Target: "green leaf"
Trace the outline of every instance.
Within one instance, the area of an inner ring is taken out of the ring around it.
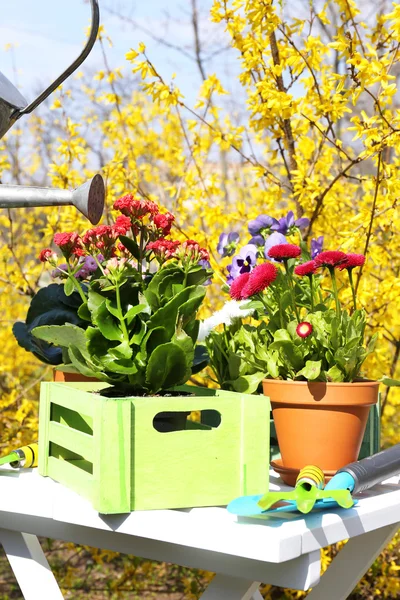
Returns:
[[[67,324],[59,326],[55,325],[51,326],[47,326],[37,327],[32,330],[32,334],[36,337],[57,346],[69,347],[73,345],[78,348],[81,354],[85,357],[89,357],[86,342],[87,342],[85,332],[82,328],[67,323]]]
[[[146,371],[146,383],[149,387],[149,392],[154,393],[160,390],[164,390],[176,385],[184,383],[190,376],[192,370],[187,371],[185,355],[182,349],[172,342],[170,342],[159,346],[154,350],[149,359]]]
[[[265,309],[264,304],[260,301],[256,300],[255,300],[247,302],[247,303],[240,306],[240,309],[244,311],[250,310],[259,311],[264,311]]]
[[[344,380],[344,376],[342,372],[337,366],[332,366],[326,373],[328,380],[328,381],[339,382],[343,382]]]
[[[390,378],[386,377],[382,377],[380,381],[385,385],[389,387],[400,387],[400,381]]]
[[[210,270],[204,269],[201,265],[197,265],[192,267],[187,275],[186,286],[189,287],[195,285],[202,285],[210,276]]]
[[[88,296],[88,306],[89,310],[92,315],[92,319],[95,324],[96,324],[97,314],[99,308],[103,303],[105,300],[104,296],[96,292],[91,289],[89,289]]]
[[[203,286],[196,286],[193,290],[188,300],[181,305],[178,310],[178,320],[182,325],[183,329],[192,319],[195,319],[197,312],[201,305],[205,297],[206,293],[206,288]]]
[[[375,349],[377,341],[377,334],[373,334],[368,344],[366,349],[368,354],[372,353]]]
[[[155,350],[157,346],[165,344],[170,341],[170,336],[169,338],[166,328],[161,326],[156,328],[149,331],[146,337],[141,345],[145,347],[148,355],[150,355]]]
[[[98,307],[96,314],[95,323],[105,338],[109,340],[122,341],[123,339],[123,333],[120,327],[120,324],[115,321],[113,316],[108,310],[106,305],[106,301],[102,301],[104,302]]]
[[[242,360],[240,356],[236,353],[229,353],[228,364],[229,377],[231,380],[235,380],[239,377],[241,364]]]
[[[174,287],[178,286],[183,289],[181,285],[183,281],[184,277],[183,273],[179,271],[176,271],[164,277],[160,282],[157,289],[157,294],[160,305],[164,304],[174,295]]]
[[[181,329],[177,329],[177,330],[171,341],[181,348],[185,355],[187,367],[191,369],[193,363],[195,351],[194,350],[194,345],[192,339]]]
[[[281,311],[286,311],[286,309],[290,306],[292,301],[290,292],[289,290],[285,290],[280,296],[279,300],[280,306]]]
[[[119,320],[120,318],[120,314],[115,300],[107,298],[106,300],[105,298],[106,307],[109,312]]]
[[[68,349],[68,354],[72,364],[77,370],[77,371],[86,376],[96,378],[104,381],[106,380],[104,374],[99,371],[92,369],[87,363],[84,357],[76,346],[71,345]]]
[[[134,375],[138,373],[138,366],[130,359],[117,359],[115,360],[110,360],[107,364],[107,369],[105,370],[115,373],[129,375]]]
[[[114,357],[118,359],[129,359],[132,357],[133,351],[131,347],[125,339],[122,343],[117,346],[114,347],[109,349],[109,354]]]
[[[148,304],[138,304],[138,305],[130,307],[125,316],[128,325],[131,325],[132,322],[137,315],[143,312],[147,309]]]
[[[140,345],[147,331],[147,327],[145,322],[140,319],[138,319],[135,323],[135,327],[131,330],[130,335],[131,335],[130,340],[130,344],[135,345]]]
[[[296,377],[303,376],[305,379],[310,381],[315,380],[320,376],[321,370],[321,360],[315,361],[307,360],[305,366],[301,370],[296,373]]]
[[[291,341],[291,337],[289,332],[285,329],[278,329],[274,334],[274,341]]]
[[[279,378],[279,367],[277,359],[277,354],[274,352],[269,352],[269,357],[267,361],[267,368],[269,373],[271,377],[275,379]]]
[[[257,372],[250,375],[241,376],[233,382],[233,387],[236,392],[246,393],[251,394],[257,391],[258,387],[261,382],[265,377],[265,372]]]
[[[132,239],[127,236],[123,235],[120,235],[119,238],[121,242],[134,257],[135,259],[139,261],[140,259],[140,250],[138,244]]]
[[[75,287],[73,282],[71,278],[69,277],[65,280],[64,285],[64,292],[66,296],[71,296],[75,290]]]
[[[155,312],[160,308],[162,298],[159,292],[159,286],[164,279],[165,278],[178,273],[181,277],[183,282],[184,275],[183,271],[174,263],[166,264],[166,265],[159,269],[150,282],[145,290],[144,294],[152,310]]]
[[[200,321],[196,319],[193,319],[195,320],[189,322],[185,327],[184,329],[186,333],[190,336],[194,344],[196,343],[198,337],[200,325]]]
[[[301,368],[304,363],[303,353],[302,350],[307,350],[302,346],[298,346],[291,340],[274,341],[269,347],[270,350],[277,350],[281,352],[284,358],[291,367],[296,371]]]
[[[86,303],[82,303],[80,307],[79,308],[77,313],[80,318],[86,321],[87,321],[91,322],[91,314],[88,308],[87,301]]]
[[[149,330],[161,326],[167,329],[169,339],[171,339],[174,333],[178,319],[178,315],[187,318],[188,315],[195,317],[198,308],[204,298],[206,291],[203,286],[194,286],[184,289],[174,297],[164,306],[159,309],[155,312],[147,323]],[[182,328],[185,328],[184,323]]]

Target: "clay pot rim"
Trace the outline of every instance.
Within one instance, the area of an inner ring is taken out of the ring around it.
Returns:
[[[262,383],[272,384],[276,384],[297,385],[304,387],[310,385],[320,385],[334,387],[346,387],[350,386],[363,387],[368,387],[379,386],[380,382],[376,380],[368,380],[366,379],[361,381],[347,382],[334,382],[312,381],[303,381],[287,380],[273,379],[263,378]]]

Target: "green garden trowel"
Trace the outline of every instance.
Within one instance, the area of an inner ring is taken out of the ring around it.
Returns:
[[[309,512],[314,508],[327,508],[338,505],[345,508],[353,507],[354,503],[349,489],[334,489],[324,490],[324,474],[318,467],[312,466],[308,466],[301,470],[296,481],[296,486],[292,491],[286,492],[276,491],[278,492],[269,491],[265,495],[251,496],[247,496],[235,499],[227,507],[228,511],[239,516],[253,516],[262,514],[268,512],[297,510],[305,514]]]

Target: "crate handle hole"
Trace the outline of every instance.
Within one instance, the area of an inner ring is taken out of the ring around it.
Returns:
[[[204,431],[216,429],[220,426],[222,420],[221,415],[217,410],[208,410],[201,411],[165,411],[157,413],[153,419],[153,426],[155,430],[161,433],[166,433],[178,431],[183,431],[204,430]]]

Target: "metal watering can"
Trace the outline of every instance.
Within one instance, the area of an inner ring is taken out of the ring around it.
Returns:
[[[13,208],[49,206],[73,205],[94,224],[98,223],[103,213],[105,194],[105,187],[101,175],[97,174],[92,179],[73,191],[63,189],[45,188],[39,188],[22,186],[0,185],[0,208]],[[61,75],[30,104],[25,99],[14,85],[0,72],[0,140],[20,117],[33,111],[63,82],[80,66],[90,53],[96,40],[99,27],[99,9],[98,0],[90,0],[92,18],[90,35],[84,49],[78,57]]]

